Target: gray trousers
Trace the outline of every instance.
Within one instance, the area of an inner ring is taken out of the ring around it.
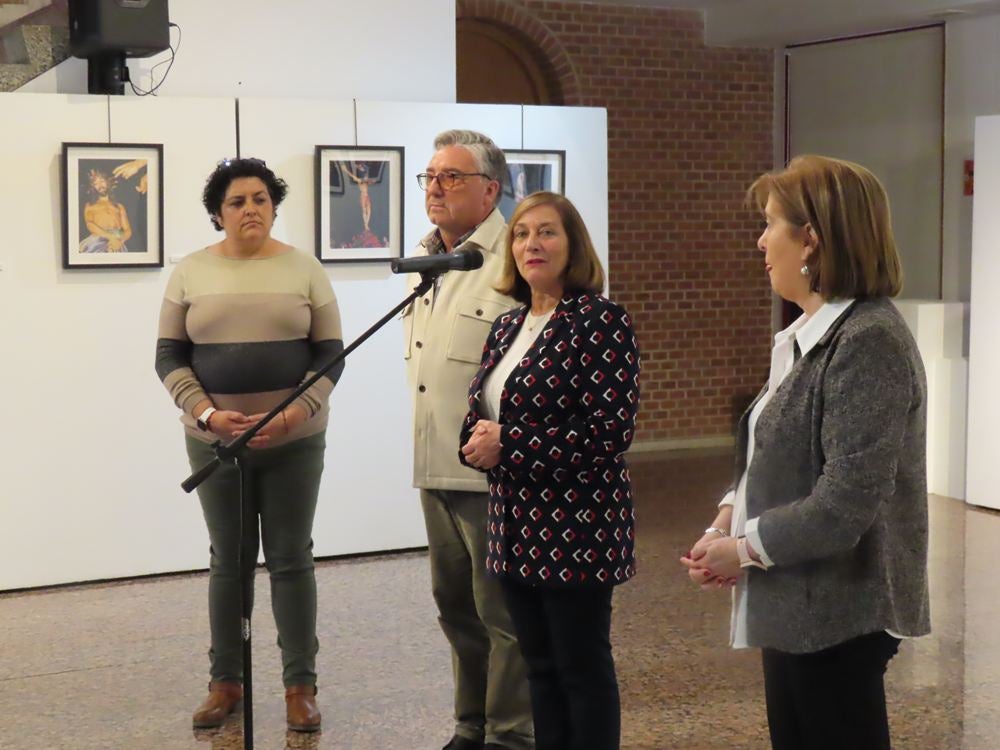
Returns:
[[[439,612],[440,625],[451,646],[455,686],[455,733],[471,740],[496,743],[513,750],[527,750],[534,747],[533,728],[527,679],[527,668],[521,654],[499,581],[486,572],[488,493],[438,490],[420,490],[427,531],[433,593]]]
[[[252,475],[251,488],[259,519],[250,519],[254,532],[262,543],[271,585],[271,601],[281,654],[284,686],[316,684],[315,660],[318,649],[316,633],[316,586],[311,536],[325,451],[325,435],[320,433],[271,449],[248,451],[246,465]],[[210,672],[212,681],[242,681],[242,642],[240,625],[239,546],[239,472],[233,464],[224,465],[197,488],[210,538],[209,609],[211,637]],[[186,446],[192,469],[199,468],[214,456],[211,446],[186,435]]]

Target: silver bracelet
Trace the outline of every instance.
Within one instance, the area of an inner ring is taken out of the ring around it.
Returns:
[[[729,532],[721,528],[711,526],[706,528],[704,532],[705,534],[714,532],[719,534],[724,537],[730,536]]]

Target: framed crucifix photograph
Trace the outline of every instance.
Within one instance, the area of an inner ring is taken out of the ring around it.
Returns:
[[[399,147],[316,146],[316,256],[324,263],[386,262],[402,257],[402,237],[404,148]]]
[[[537,150],[505,150],[505,155],[507,162],[509,179],[504,186],[499,208],[508,222],[517,204],[532,192],[547,191],[564,194],[565,170],[565,151]]]

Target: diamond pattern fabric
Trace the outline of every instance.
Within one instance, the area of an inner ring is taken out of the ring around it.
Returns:
[[[500,400],[501,460],[489,473],[488,567],[493,574],[519,577],[529,584],[550,586],[624,582],[634,574],[634,516],[629,471],[623,456],[632,441],[639,400],[639,350],[626,310],[599,295],[582,294],[563,297],[541,335],[510,374]],[[463,423],[460,446],[468,440],[481,414],[482,382],[514,341],[528,311],[525,305],[497,318],[485,344],[481,366],[469,389],[469,411]]]

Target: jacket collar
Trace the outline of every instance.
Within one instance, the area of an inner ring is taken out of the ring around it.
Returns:
[[[580,297],[580,294],[564,293],[563,297],[558,302],[550,318],[546,323],[529,352],[537,348],[544,347],[563,320],[571,318]],[[504,356],[524,322],[529,308],[528,304],[524,304],[512,313],[512,317],[508,322],[505,330],[498,340],[496,362]]]
[[[804,321],[800,318],[783,331],[776,335],[775,340],[787,331],[790,335],[794,330],[795,339],[799,346],[800,353],[803,357],[815,346],[828,344],[838,323],[844,315],[853,306],[855,299],[848,299],[828,301],[808,319]]]
[[[506,220],[498,208],[494,208],[492,212],[476,227],[462,239],[460,243],[455,246],[454,251],[474,246],[486,253],[492,253],[503,252],[503,243],[496,242],[506,230]],[[420,243],[425,252],[430,252],[435,245],[441,244],[439,231],[436,227],[423,237]]]

